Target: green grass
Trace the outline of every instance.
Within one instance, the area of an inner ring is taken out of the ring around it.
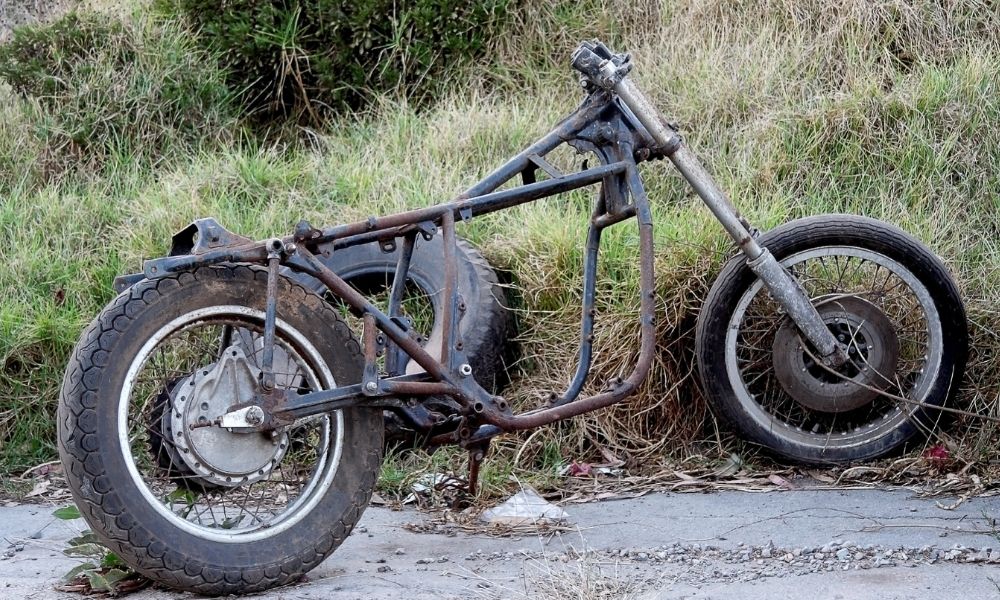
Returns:
[[[53,417],[62,368],[81,328],[111,297],[110,278],[166,251],[171,233],[194,218],[211,215],[235,232],[260,237],[289,232],[302,217],[317,223],[343,222],[449,199],[544,132],[577,103],[580,94],[565,62],[578,39],[600,34],[635,53],[635,77],[667,114],[676,116],[687,139],[750,219],[764,229],[802,215],[841,211],[869,215],[898,224],[929,244],[954,271],[966,299],[973,328],[973,355],[961,401],[977,410],[997,416],[1000,247],[997,242],[1000,144],[1000,25],[993,9],[972,0],[939,7],[919,1],[852,2],[808,1],[625,3],[617,8],[552,0],[527,7],[513,33],[497,41],[493,61],[465,74],[465,82],[432,107],[417,111],[400,98],[385,96],[365,113],[344,116],[302,142],[266,143],[241,136],[225,125],[204,131],[211,143],[182,142],[162,161],[120,151],[54,179],[36,167],[46,159],[45,139],[25,134],[49,119],[39,105],[6,95],[0,101],[0,303],[0,470],[15,471],[54,457]],[[638,396],[621,406],[501,442],[490,483],[578,458],[594,458],[600,446],[636,466],[691,453],[725,458],[732,442],[717,436],[692,373],[693,321],[712,277],[732,247],[708,213],[664,162],[642,166],[656,215],[656,265],[659,350],[650,377]],[[518,304],[522,357],[506,397],[520,407],[533,406],[550,390],[565,386],[575,360],[582,247],[592,193],[579,192],[510,210],[460,227],[496,266],[511,272]],[[605,235],[599,278],[596,372],[588,391],[629,370],[636,360],[637,273],[635,228],[623,224]],[[994,427],[962,419],[949,429],[966,459],[983,463],[997,458]],[[382,472],[385,489],[402,490],[415,466],[395,459]],[[564,152],[556,160],[569,169],[581,159]],[[461,457],[448,452],[439,459],[461,468]]]

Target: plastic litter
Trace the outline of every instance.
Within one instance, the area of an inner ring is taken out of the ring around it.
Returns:
[[[533,489],[529,487],[522,490],[499,505],[484,511],[480,518],[487,523],[500,523],[508,525],[521,525],[537,523],[559,523],[567,520],[569,515],[559,507],[545,500]]]

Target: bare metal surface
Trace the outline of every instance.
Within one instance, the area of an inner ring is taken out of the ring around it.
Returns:
[[[809,357],[798,330],[792,322],[785,320],[776,333],[772,350],[775,376],[787,394],[807,408],[828,413],[840,413],[852,411],[870,403],[895,379],[899,352],[899,341],[892,322],[884,313],[871,303],[858,297],[849,296],[819,302],[818,311],[827,326],[848,349],[850,360],[840,367],[839,378],[829,373]]]
[[[240,345],[236,344],[229,347],[218,363],[180,382],[176,394],[171,426],[180,458],[196,474],[214,484],[231,487],[245,485],[262,479],[270,473],[271,467],[283,457],[287,444],[283,436],[273,439],[258,432],[232,432],[224,427],[248,427],[245,414],[251,407],[238,411],[244,419],[233,419],[237,424],[226,424],[224,419],[221,427],[197,427],[209,424],[232,407],[252,400],[257,389],[259,370],[250,364]]]
[[[440,360],[446,369],[453,369],[455,365],[453,359],[458,332],[457,319],[458,314],[457,269],[456,261],[457,247],[454,213],[448,212],[441,217],[441,227],[443,239],[444,266],[445,276],[443,299],[443,311],[442,318],[443,324]]]
[[[803,334],[817,349],[822,357],[830,357],[832,365],[838,366],[844,363],[847,357],[840,345],[826,326],[810,299],[802,288],[787,272],[767,250],[763,249],[762,254],[747,263],[764,284],[775,299],[785,310]]]

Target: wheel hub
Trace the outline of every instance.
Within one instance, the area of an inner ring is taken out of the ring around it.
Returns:
[[[248,484],[264,479],[283,457],[288,447],[287,434],[272,435],[254,431],[242,432],[209,425],[211,421],[230,410],[232,406],[253,401],[261,371],[250,363],[240,343],[236,343],[227,348],[218,362],[200,369],[179,382],[175,388],[169,430],[173,435],[180,459],[198,476],[217,485],[231,487]],[[280,364],[277,355],[279,349],[275,348],[276,364]],[[202,425],[192,430],[191,425]]]
[[[899,352],[899,341],[891,320],[874,305],[856,296],[843,297],[817,300],[817,310],[829,329],[848,352],[849,360],[833,373],[815,362],[810,354],[817,355],[813,349],[807,352],[797,327],[787,318],[777,332],[772,346],[775,375],[784,391],[796,401],[809,409],[829,413],[840,413],[857,409],[870,403],[894,380]]]

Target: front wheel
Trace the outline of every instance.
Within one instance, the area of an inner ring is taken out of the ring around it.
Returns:
[[[102,541],[137,571],[171,588],[214,595],[257,591],[292,582],[317,565],[345,539],[370,500],[383,452],[381,414],[378,410],[351,409],[305,418],[271,433],[232,431],[209,425],[232,405],[252,399],[260,371],[267,271],[245,266],[218,266],[143,282],[118,296],[84,332],[66,371],[59,410],[59,443],[67,479],[79,510]],[[297,394],[359,382],[362,366],[360,348],[347,326],[322,298],[281,277],[273,362],[276,386]]]
[[[764,235],[760,241],[803,286],[830,330],[847,349],[851,360],[837,370],[825,366],[739,255],[726,264],[711,290],[698,321],[696,352],[702,384],[716,413],[749,440],[790,459],[809,464],[843,463],[884,456],[919,433],[931,431],[942,412],[932,409],[945,403],[961,381],[967,354],[967,321],[958,289],[939,260],[920,243],[897,228],[872,219],[843,215],[824,215],[790,222]]]

